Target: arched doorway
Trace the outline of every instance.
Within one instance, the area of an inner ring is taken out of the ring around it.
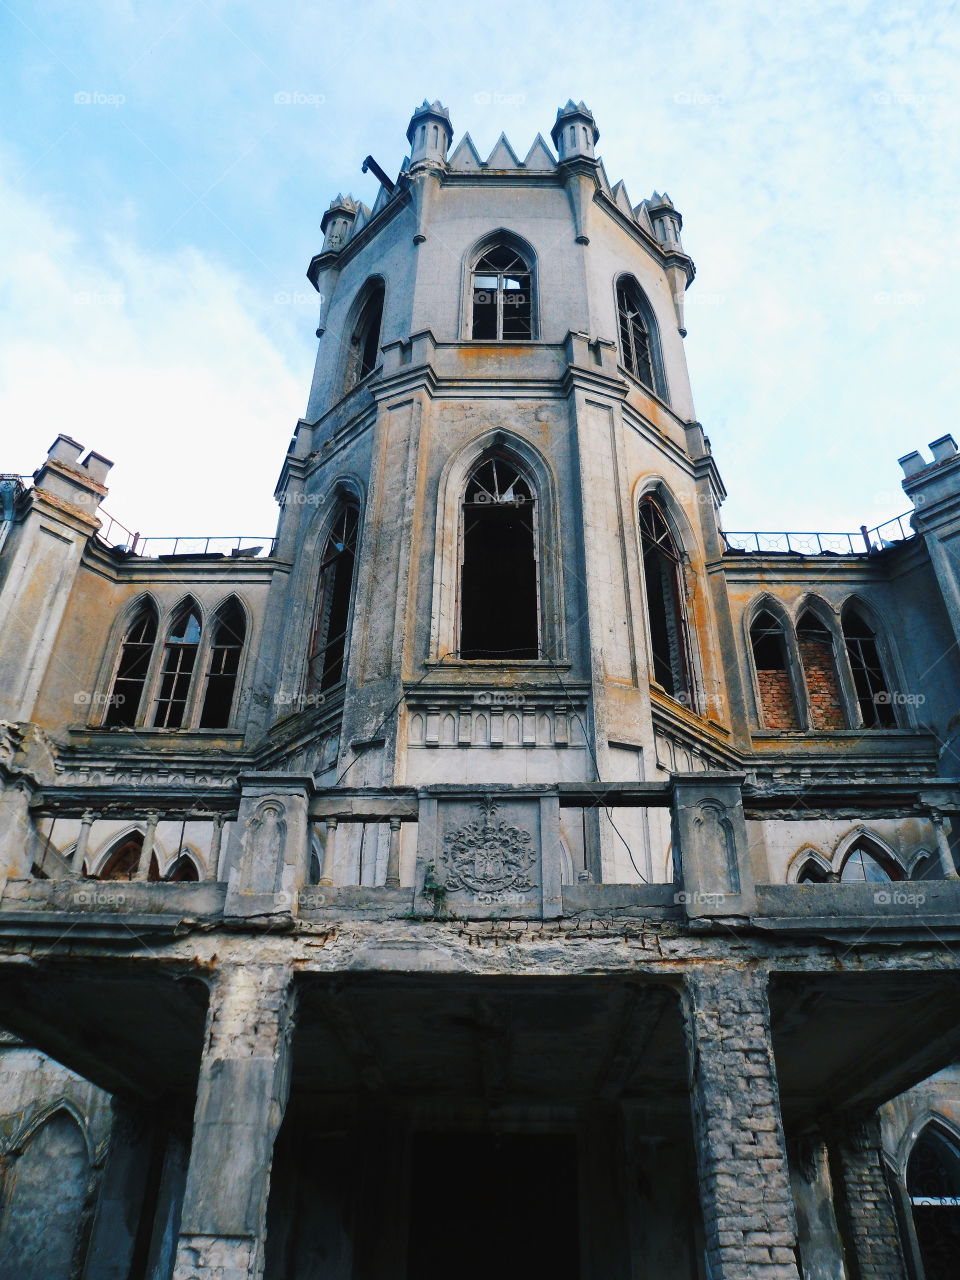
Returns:
[[[936,1123],[930,1123],[921,1132],[912,1150],[907,1167],[907,1185],[924,1273],[924,1280],[956,1280],[960,1263],[960,1144]]]
[[[0,1280],[72,1280],[80,1247],[90,1171],[87,1147],[77,1121],[66,1110],[58,1110],[33,1133],[20,1154],[10,1161],[4,1178],[2,1219],[0,1223]]]

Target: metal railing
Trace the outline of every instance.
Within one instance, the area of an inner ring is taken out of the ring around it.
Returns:
[[[862,555],[872,553],[911,539],[916,535],[909,522],[913,512],[909,511],[871,529],[861,525],[859,532],[742,532],[726,532],[722,534],[728,551],[755,554],[770,553],[808,555]]]
[[[273,537],[268,535],[232,536],[203,535],[191,536],[143,536],[138,532],[133,532],[105,511],[100,512],[105,521],[98,536],[109,545],[142,557],[157,558],[163,556],[214,555],[255,557],[260,558],[269,557],[273,550]]]

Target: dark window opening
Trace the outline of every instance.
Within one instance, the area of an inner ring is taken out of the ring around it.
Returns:
[[[928,1125],[917,1139],[907,1165],[907,1189],[912,1208],[925,1280],[954,1280],[957,1272],[957,1259],[960,1254],[960,1145],[935,1125]]]
[[[153,726],[161,728],[179,728],[183,723],[191,686],[193,672],[201,637],[200,615],[191,607],[182,613],[179,619],[172,627],[166,642],[160,688]]]
[[[632,279],[622,279],[617,286],[617,307],[622,361],[625,368],[650,389],[655,389],[650,326],[645,314],[646,309],[639,287]]]
[[[683,577],[680,553],[663,513],[654,498],[644,498],[640,504],[639,517],[647,609],[651,638],[654,679],[668,694],[686,705],[693,706],[693,696],[683,602]]]
[[[351,337],[345,388],[348,391],[375,369],[378,364],[384,300],[384,289],[378,286],[363,306]]]
[[[854,681],[863,726],[868,728],[895,727],[897,723],[892,694],[884,672],[876,635],[855,608],[844,611],[842,623],[843,633]]]
[[[750,638],[760,697],[760,711],[764,727],[775,730],[798,730],[799,726],[783,626],[768,610],[760,610],[750,628]]]
[[[472,279],[472,339],[483,341],[523,341],[532,339],[532,319],[533,315],[530,268],[519,254],[505,246],[495,246],[482,255],[474,267]]]
[[[469,1133],[421,1133],[414,1139],[412,1183],[416,1190],[412,1200],[406,1275],[412,1280],[448,1280],[453,1272],[459,1280],[486,1280],[505,1269],[510,1275],[578,1280],[580,1273],[578,1186],[576,1140],[573,1135]]]
[[[143,846],[143,833],[133,833],[118,844],[107,860],[97,878],[103,881],[131,881],[136,878]],[[148,876],[148,882],[157,882],[160,878],[156,856],[152,854]]]
[[[804,864],[797,878],[797,883],[811,883],[815,884],[826,883],[828,879],[828,875],[816,861],[809,859]]]
[[[806,610],[799,619],[797,626],[797,641],[806,679],[811,727],[816,730],[844,729],[846,724],[836,665],[833,633],[811,610]]]
[[[359,513],[356,506],[349,504],[341,508],[325,547],[320,572],[317,610],[307,663],[307,692],[324,691],[338,684],[343,677],[356,555]]]
[[[157,632],[157,616],[151,608],[133,623],[123,642],[118,666],[104,724],[108,726],[133,727],[136,723]]]
[[[466,659],[532,660],[539,658],[538,573],[536,539],[536,502],[530,486],[512,463],[501,457],[489,458],[474,470],[467,487],[462,509],[460,657]]]
[[[245,635],[246,624],[243,611],[238,602],[230,601],[219,611],[214,623],[211,654],[200,724],[200,728],[223,728],[229,725],[236,682]]]
[[[169,882],[181,883],[198,882],[200,878],[196,865],[188,855],[181,855],[164,878]]]

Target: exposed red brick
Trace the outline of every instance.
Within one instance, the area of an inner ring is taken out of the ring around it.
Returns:
[[[805,674],[809,704],[810,727],[817,730],[844,729],[846,725],[833,651],[823,643],[799,634],[798,645]]]
[[[799,730],[799,725],[795,708],[790,677],[786,670],[759,670],[757,674],[760,693],[763,724],[767,728],[773,730]]]

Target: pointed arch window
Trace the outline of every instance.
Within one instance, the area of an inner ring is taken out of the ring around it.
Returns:
[[[165,645],[159,692],[154,719],[154,728],[178,728],[182,726],[187,709],[193,674],[201,638],[201,622],[198,608],[191,603],[183,609],[169,631]]]
[[[769,610],[763,609],[758,612],[750,628],[750,639],[760,701],[760,714],[764,727],[777,731],[796,731],[800,729],[783,625]]]
[[[136,879],[142,853],[144,836],[139,832],[134,832],[119,841],[110,853],[96,879],[107,881],[121,881],[128,882]],[[156,856],[152,853],[148,875],[148,882],[157,882],[160,878]]]
[[[621,359],[623,366],[638,380],[661,397],[666,399],[666,387],[661,368],[657,331],[652,309],[638,282],[631,276],[623,276],[617,281],[616,300]]]
[[[833,633],[811,609],[806,609],[797,622],[797,642],[805,677],[808,697],[810,727],[814,730],[844,729],[846,724],[837,668]]]
[[[531,268],[524,256],[507,244],[497,244],[484,251],[474,265],[472,275],[471,338],[480,341],[524,341],[532,339],[534,323]]]
[[[935,1123],[930,1123],[922,1130],[915,1143],[907,1163],[906,1178],[907,1190],[912,1209],[925,1280],[954,1280],[960,1248],[960,1143]]]
[[[181,854],[164,878],[167,882],[178,883],[198,882],[200,878],[198,869],[192,858],[186,854]]]
[[[343,679],[354,582],[359,520],[359,509],[354,503],[344,503],[339,511],[325,545],[320,568],[317,604],[307,663],[307,692],[317,692],[332,688]]]
[[[127,631],[122,644],[117,668],[104,722],[107,727],[131,727],[136,725],[157,632],[157,614],[152,605],[148,605],[138,616]]]
[[[648,619],[649,623],[654,678],[669,695],[689,706],[694,706],[684,601],[684,583],[680,551],[662,509],[653,496],[642,498],[639,508],[639,523]]]
[[[379,361],[380,351],[380,341],[384,303],[384,289],[382,283],[375,286],[362,307],[350,338],[345,385],[345,391],[349,391],[375,369]]]
[[[238,601],[230,600],[218,611],[213,624],[211,649],[200,721],[200,728],[224,728],[229,725],[239,667],[246,631],[245,615]]]
[[[863,726],[867,728],[896,727],[897,722],[891,690],[884,668],[876,634],[856,608],[851,606],[844,610],[842,617],[842,629],[855,687]]]
[[[460,657],[469,660],[534,660],[540,656],[539,586],[536,492],[511,458],[496,453],[481,461],[473,470],[466,485],[462,507],[460,585]]]
[[[815,859],[809,858],[804,863],[797,877],[797,884],[819,884],[828,882],[828,874]]]
[[[840,874],[841,882],[887,883],[904,879],[902,870],[887,857],[881,854],[870,844],[857,842],[849,852],[844,860]]]

